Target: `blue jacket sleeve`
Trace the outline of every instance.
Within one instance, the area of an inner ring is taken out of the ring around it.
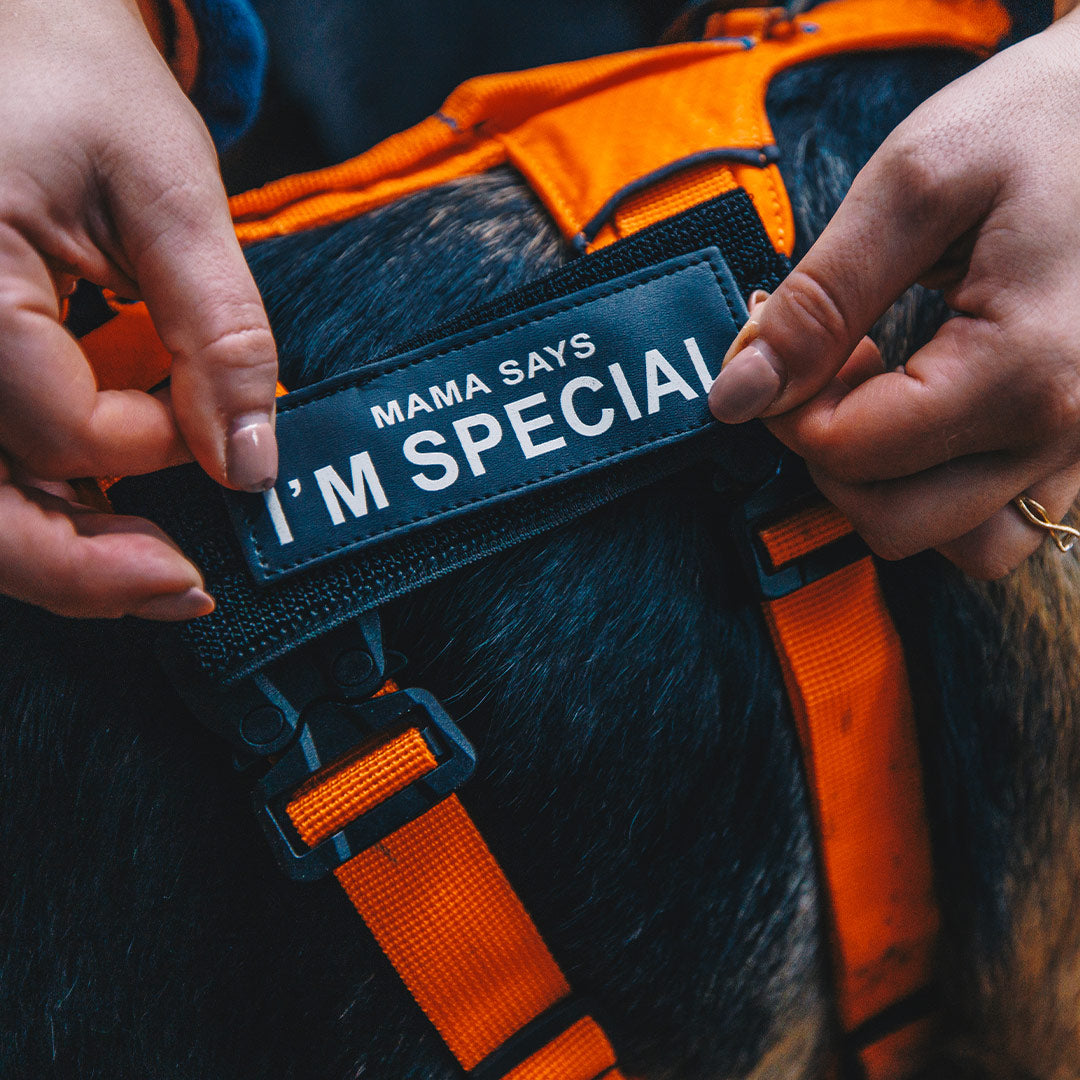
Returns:
[[[198,71],[190,96],[202,115],[219,151],[227,148],[250,126],[258,110],[267,68],[267,41],[263,26],[248,0],[186,0],[199,37],[199,60]]]

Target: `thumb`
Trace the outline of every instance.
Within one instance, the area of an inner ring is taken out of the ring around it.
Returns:
[[[899,130],[868,163],[817,242],[766,302],[758,306],[732,345],[709,395],[710,409],[718,419],[730,423],[784,413],[812,398],[840,371],[859,342],[898,297],[939,262],[956,239],[971,229],[992,199],[991,185],[970,171],[960,176],[947,176],[948,166],[937,161],[926,147],[915,144]]]
[[[132,270],[157,331],[173,357],[171,396],[177,424],[195,458],[215,480],[233,488],[258,492],[271,486],[277,474],[277,449],[274,430],[277,353],[261,298],[236,239],[215,157],[207,140],[195,139],[201,152],[187,154],[181,178],[144,171],[137,181],[141,197],[132,199],[130,192],[114,200],[122,242],[132,261]]]

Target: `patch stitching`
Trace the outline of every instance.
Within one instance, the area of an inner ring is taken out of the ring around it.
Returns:
[[[687,425],[682,424],[602,453],[595,457],[476,496],[445,504],[400,522],[377,537],[345,539],[288,562],[275,565],[269,562],[257,537],[255,523],[245,506],[239,507],[246,526],[245,538],[268,580],[340,552],[390,537],[420,522],[430,520],[502,497],[584,469],[642,446],[659,443],[676,435],[703,429],[712,423],[711,418]],[[283,401],[280,413],[296,411],[345,391],[369,386],[385,376],[419,366],[528,327],[541,325],[546,321],[588,305],[706,265],[710,268],[732,320],[738,325],[737,307],[730,296],[724,276],[710,253],[680,262],[679,266],[552,309],[539,318],[528,318],[460,342],[454,345],[373,374],[337,384],[332,388],[297,402],[289,409]]]

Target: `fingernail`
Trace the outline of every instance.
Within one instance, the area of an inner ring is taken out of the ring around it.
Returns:
[[[162,621],[179,621],[191,619],[208,614],[215,609],[215,600],[201,588],[193,587],[183,592],[155,597],[134,610],[132,614],[141,618]]]
[[[729,361],[760,334],[760,320],[754,317],[755,311],[769,298],[770,294],[764,290],[756,289],[749,295],[747,302],[747,308],[749,317],[737,334],[724,356],[722,366]]]
[[[727,423],[741,423],[757,417],[775,400],[781,389],[782,382],[779,370],[779,361],[772,349],[764,342],[759,340],[744,348],[726,362],[710,390],[709,399],[710,409],[716,418]]]
[[[254,413],[236,418],[228,436],[226,448],[226,470],[229,481],[238,489],[253,492],[267,491],[273,484],[277,475],[278,461],[277,448],[273,425],[270,416],[265,413]]]
[[[722,369],[749,344],[757,339],[760,333],[760,322],[751,315],[739,331],[726,352],[721,365]],[[748,304],[754,300],[752,295]]]

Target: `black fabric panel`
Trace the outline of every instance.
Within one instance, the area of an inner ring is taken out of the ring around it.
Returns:
[[[1004,5],[1009,12],[1013,20],[1012,40],[1018,40],[1046,28],[1051,23],[1053,16],[1053,0],[1004,0]]]
[[[70,299],[65,326],[71,333],[80,338],[104,325],[114,317],[115,313],[106,302],[99,287],[85,280],[80,280]]]
[[[732,476],[767,470],[776,455],[775,444],[759,424],[734,429],[717,424],[711,435],[689,445],[679,444],[565,484],[555,494],[541,493],[521,505],[489,507],[403,541],[390,540],[284,581],[259,588],[245,569],[221,491],[199,468],[189,465],[119,482],[109,493],[117,510],[150,518],[167,531],[202,570],[218,606],[212,615],[185,624],[177,631],[211,677],[230,683],[353,617],[476,560],[559,525],[703,458],[718,459]],[[775,251],[747,195],[736,190],[577,261],[540,280],[479,307],[392,350],[396,354],[578,290],[709,245],[718,246],[744,297],[757,288],[773,291],[788,269],[787,261]]]

